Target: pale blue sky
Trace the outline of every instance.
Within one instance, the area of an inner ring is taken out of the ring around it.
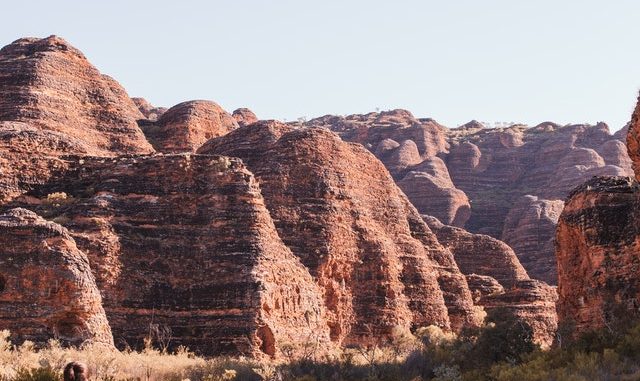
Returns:
[[[333,114],[362,113],[379,109],[406,108],[419,117],[432,117],[451,128],[470,120],[537,123],[548,119],[562,123],[606,121],[616,131],[630,118],[640,82],[640,0],[580,1],[455,0],[445,1],[255,1],[55,1],[14,1],[1,5],[0,42],[3,46],[22,36],[60,35],[80,49],[103,72],[116,78],[132,96],[143,96],[156,105],[169,106],[188,99],[212,99],[230,111],[238,107],[251,107],[261,118],[292,119]]]

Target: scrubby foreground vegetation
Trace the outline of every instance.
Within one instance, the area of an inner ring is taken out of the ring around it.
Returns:
[[[487,319],[487,324],[481,329],[465,331],[458,337],[447,334],[432,326],[418,330],[415,336],[398,333],[392,342],[361,348],[350,348],[338,353],[320,355],[310,350],[307,356],[301,359],[277,362],[222,358],[204,359],[184,349],[171,353],[154,349],[150,341],[144,351],[111,351],[102,346],[88,346],[81,349],[63,348],[53,340],[46,348],[38,349],[28,342],[16,347],[9,342],[9,332],[3,331],[0,336],[0,381],[61,381],[61,370],[67,362],[73,360],[87,362],[92,379],[103,381],[130,380],[188,380],[192,381],[241,380],[296,380],[300,381],[331,380],[387,380],[391,381],[448,380],[515,380],[519,381],[548,380],[640,380],[640,322],[617,324],[570,339],[570,327],[564,327],[558,337],[558,346],[550,350],[542,350],[533,344],[531,328],[507,314],[499,312]]]

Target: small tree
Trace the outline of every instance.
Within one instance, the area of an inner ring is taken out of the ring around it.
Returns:
[[[533,352],[537,347],[533,340],[533,331],[530,325],[515,316],[508,309],[495,309],[489,313],[486,320],[488,325],[479,333],[473,352],[473,359],[477,361],[479,366],[489,366],[494,363],[503,362],[514,364],[520,363],[524,355]]]

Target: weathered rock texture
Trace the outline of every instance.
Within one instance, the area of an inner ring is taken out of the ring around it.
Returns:
[[[52,176],[65,170],[68,163],[58,157],[66,152],[75,152],[88,150],[87,145],[84,141],[72,138],[62,133],[48,131],[20,122],[0,122],[0,204],[5,203],[17,196],[35,187],[44,183]]]
[[[503,128],[487,128],[475,121],[454,129],[446,129],[430,119],[417,119],[404,109],[344,117],[327,116],[309,121],[306,125],[326,127],[338,133],[343,139],[360,143],[372,151],[387,167],[398,184],[421,213],[434,216],[446,224],[465,228],[472,232],[485,234],[507,241],[515,250],[528,272],[535,278],[556,284],[553,251],[553,233],[560,205],[571,189],[595,175],[631,175],[630,161],[625,151],[622,134],[611,135],[606,124],[561,126],[547,122],[531,128],[520,125]]]
[[[239,126],[243,126],[251,124],[257,122],[258,120],[257,116],[253,112],[247,108],[240,108],[233,111],[232,116],[237,122]]]
[[[0,245],[2,251],[0,257],[0,328],[9,330],[18,341],[29,340],[41,345],[54,338],[66,343],[78,345],[91,342],[113,345],[113,338],[102,304],[102,300],[85,254],[77,248],[76,244],[66,229],[59,225],[45,220],[29,210],[17,208],[0,215]]]
[[[464,226],[470,215],[471,206],[469,200],[464,192],[456,188],[452,182],[445,164],[439,157],[432,157],[415,166],[398,182],[398,186],[402,189],[416,207],[421,214],[428,214],[432,211],[436,211],[443,219],[447,223],[454,226]]]
[[[465,325],[476,325],[480,317],[472,302],[469,289],[450,252],[442,247],[411,204],[395,185],[381,163],[359,145],[344,142],[336,135],[324,129],[296,129],[271,120],[239,128],[223,137],[209,141],[198,152],[240,157],[259,180],[266,203],[282,239],[310,270],[323,290],[332,339],[344,343],[361,343],[374,337],[389,335],[395,327],[409,328],[434,324],[442,327],[458,329]]]
[[[559,293],[558,312],[560,321],[575,326],[577,332],[602,327],[620,318],[622,313],[628,317],[639,314],[640,279],[638,275],[640,270],[640,211],[638,200],[640,189],[633,178],[623,177],[594,178],[576,189],[569,198],[560,218],[556,235],[557,246]]]
[[[557,297],[555,289],[540,281],[530,279],[512,249],[503,242],[486,235],[469,233],[463,229],[445,225],[432,216],[422,216],[442,244],[451,251],[460,269],[466,276],[476,304],[483,307],[487,313],[496,308],[509,310],[512,314],[532,327],[535,341],[546,348],[553,343],[557,326],[555,308]]]
[[[156,107],[149,103],[146,99],[138,97],[134,97],[132,100],[138,108],[139,110],[145,118],[151,121],[157,121],[158,118],[168,110],[164,107]]]
[[[162,114],[155,123],[151,120],[143,121],[141,125],[145,134],[156,150],[166,153],[193,152],[211,138],[221,136],[238,127],[238,124],[234,118],[214,102],[198,100],[184,102],[172,107]]]
[[[167,155],[150,157],[136,156],[109,159],[85,157],[74,163],[73,168],[57,181],[34,192],[24,201],[36,211],[67,226],[78,245],[88,256],[104,298],[104,306],[118,346],[140,347],[151,330],[169,328],[172,336],[171,347],[184,345],[200,353],[215,354],[278,355],[283,344],[327,343],[328,331],[318,288],[307,271],[279,238],[253,176],[238,159],[198,155]],[[47,195],[63,193],[68,196],[54,205],[47,201]]]
[[[75,154],[88,154],[110,156],[126,153],[150,153],[154,151],[135,122],[143,116],[121,86],[112,79],[99,73],[79,51],[60,38],[52,36],[44,39],[28,38],[18,40],[0,50],[0,202],[4,202],[47,181],[51,175],[64,169],[65,163],[58,158],[62,155]]]
[[[236,110],[232,116],[211,101],[188,101],[164,111],[139,98],[131,100],[116,82],[98,73],[76,49],[57,37],[45,39],[22,39],[0,51],[0,211],[8,213],[0,219],[4,245],[0,246],[0,262],[13,264],[15,255],[46,261],[29,271],[46,274],[54,268],[58,277],[74,280],[67,293],[41,294],[41,283],[30,284],[29,308],[40,307],[18,335],[28,338],[56,334],[73,343],[90,340],[110,343],[109,325],[117,346],[140,347],[150,333],[157,344],[184,345],[203,354],[239,354],[278,357],[290,345],[297,352],[311,343],[323,351],[337,345],[378,343],[399,331],[434,324],[453,332],[480,324],[486,307],[506,306],[535,325],[536,335],[552,325],[553,313],[545,310],[548,321],[540,317],[553,290],[529,279],[510,248],[495,239],[448,226],[431,229],[420,214],[434,214],[448,224],[463,225],[473,216],[469,198],[457,184],[450,162],[450,143],[469,137],[471,129],[449,132],[430,119],[416,119],[404,110],[342,118],[327,117],[313,123],[332,126],[343,138],[323,128],[299,128],[272,121],[260,121],[247,109]],[[11,292],[0,294],[0,322],[16,318],[11,306],[25,307],[15,291],[22,266],[11,271],[0,269],[0,285]],[[564,168],[574,168],[587,157],[599,165],[616,156],[621,145],[605,141],[606,149],[581,148],[561,161]],[[489,163],[479,147],[465,141],[458,146],[471,147],[470,156],[456,156],[452,162]],[[81,316],[75,320],[45,320],[63,310]],[[507,136],[504,144],[518,148],[521,139]],[[380,160],[360,145],[343,139],[365,144]],[[414,200],[415,208],[394,181]]]
[[[447,152],[448,146],[446,128],[429,119],[418,120],[406,110],[393,110],[385,112],[343,117],[335,116],[327,116],[311,120],[305,125],[320,127],[327,127],[336,132],[345,140],[362,144],[374,153],[385,165],[401,188],[421,213],[433,215],[445,223],[457,226],[463,226],[469,217],[470,205],[467,196],[453,185],[447,168],[436,155]]]
[[[606,326],[615,329],[620,321],[640,317],[640,212],[640,187],[633,177],[601,177],[592,179],[574,190],[567,201],[560,218],[556,234],[556,254],[558,263],[559,300],[557,309],[560,321],[569,327],[573,326],[577,333]],[[622,138],[626,129],[628,150],[635,172],[635,179],[640,178],[640,147],[639,142],[640,120],[640,99],[629,124],[618,136]]]
[[[42,131],[62,133],[70,138],[83,141],[87,150],[94,154],[112,155],[116,153],[149,153],[154,150],[145,139],[136,122],[142,115],[123,89],[116,81],[102,74],[86,60],[83,54],[59,37],[52,36],[44,39],[28,38],[20,39],[0,50],[0,121],[16,121],[28,123]]]
[[[636,179],[640,181],[640,96],[638,102],[632,116],[631,122],[628,124],[627,129],[626,140],[629,156],[632,161],[632,164]]]
[[[549,200],[541,199],[535,196],[527,195],[517,201],[506,216],[502,238],[515,252],[519,253],[520,261],[528,271],[529,275],[536,279],[540,279],[550,284],[557,284],[557,275],[554,241],[548,237],[554,237],[557,223],[565,202],[561,200]]]

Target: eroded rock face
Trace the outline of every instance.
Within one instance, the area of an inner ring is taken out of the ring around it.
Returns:
[[[339,137],[325,129],[313,128],[298,129],[272,121],[262,121],[236,130],[223,137],[211,140],[200,149],[199,153],[218,154],[240,157],[260,182],[265,201],[283,241],[311,272],[323,290],[332,339],[345,344],[366,342],[373,336],[389,336],[394,327],[409,328],[434,324],[442,327],[458,329],[465,325],[479,323],[480,318],[472,302],[470,292],[449,251],[443,248],[414,208],[394,184],[382,165],[359,145],[344,142]]]
[[[9,330],[18,341],[29,340],[42,346],[49,340],[55,338],[66,344],[100,343],[113,346],[113,338],[102,304],[102,298],[97,287],[86,256],[78,247],[66,229],[59,225],[45,220],[29,210],[17,208],[0,215],[0,328]]]
[[[559,319],[566,324],[574,325],[577,332],[603,327],[624,316],[631,317],[638,314],[638,299],[640,295],[640,278],[637,273],[640,268],[639,244],[640,240],[640,211],[638,200],[640,189],[637,183],[630,177],[610,177],[608,178],[595,178],[578,187],[570,196],[560,217],[556,235],[556,252],[558,263],[558,290],[559,294],[558,311]]]
[[[168,110],[164,107],[155,107],[145,99],[140,97],[135,97],[131,99],[145,118],[151,121],[157,121],[158,118]]]
[[[626,140],[628,151],[629,156],[632,161],[633,170],[635,171],[635,178],[640,180],[640,96],[639,100],[634,111],[632,115],[632,119],[626,128],[628,132],[626,135]]]
[[[248,108],[240,108],[233,111],[232,116],[235,119],[239,126],[243,126],[251,124],[257,122],[258,120],[257,116]]]
[[[505,309],[532,327],[535,341],[546,348],[553,343],[557,326],[555,307],[557,296],[555,289],[540,281],[530,279],[511,248],[503,242],[486,235],[468,233],[465,229],[444,225],[432,216],[422,216],[443,245],[451,251],[461,271],[465,274],[476,304],[483,307],[486,312],[496,309]]]
[[[511,248],[503,242],[486,235],[470,233],[460,228],[444,225],[434,218],[429,216],[422,216],[435,233],[439,241],[453,253],[456,262],[464,274],[474,274],[490,276],[496,280],[505,287],[511,287],[518,281],[530,278]]]
[[[448,152],[447,132],[445,128],[430,119],[418,120],[406,110],[394,110],[385,112],[362,115],[352,115],[345,117],[330,116],[314,119],[306,123],[307,126],[326,127],[339,134],[344,140],[361,143],[375,154],[384,164],[401,188],[421,213],[435,216],[443,222],[457,226],[464,226],[470,214],[470,203],[465,193],[455,187],[442,160],[436,156]]]
[[[0,122],[0,205],[5,203],[31,189],[46,182],[49,178],[67,169],[67,162],[58,157],[66,152],[86,152],[91,149],[85,142],[62,133],[44,130],[22,122]]]
[[[43,131],[61,133],[74,140],[82,141],[85,147],[78,154],[85,150],[98,155],[111,155],[119,153],[149,153],[154,152],[135,122],[143,116],[121,86],[112,79],[102,74],[86,60],[83,54],[59,37],[52,36],[44,39],[24,38],[16,41],[0,50],[0,121],[11,121],[24,122]]]
[[[198,100],[184,102],[172,107],[162,114],[154,124],[152,121],[140,123],[145,134],[157,151],[167,153],[193,152],[211,138],[221,136],[238,127],[238,122],[215,102]]]
[[[446,166],[440,158],[432,157],[415,166],[397,183],[421,214],[431,214],[446,224],[460,227],[464,226],[470,215],[471,205],[465,193],[455,187],[449,176]]]
[[[549,348],[554,342],[558,325],[558,320],[556,312],[556,303],[558,299],[556,288],[538,280],[529,279],[517,281],[515,285],[508,289],[503,293],[494,293],[481,298],[479,304],[483,306],[488,313],[493,309],[505,309],[509,311],[516,317],[526,322],[530,325],[533,331],[533,340],[543,348]]]
[[[327,127],[337,133],[345,140],[359,143],[370,149],[375,149],[384,139],[392,139],[398,142],[409,140],[415,143],[420,156],[424,158],[431,157],[441,152],[445,152],[448,146],[446,138],[446,128],[430,119],[418,120],[407,110],[398,109],[377,113],[372,113],[361,115],[350,115],[345,117],[329,115],[307,121],[306,125],[316,127]]]
[[[329,125],[346,139],[365,144],[390,170],[359,144],[348,143],[322,128],[300,128],[271,121],[257,121],[252,112],[242,108],[230,115],[211,101],[184,102],[164,112],[140,98],[130,99],[115,81],[98,73],[79,52],[59,38],[21,40],[0,51],[0,211],[22,206],[58,223],[45,238],[32,226],[23,233],[39,243],[61,236],[47,247],[84,260],[79,284],[92,273],[111,327],[118,346],[140,347],[148,332],[171,332],[170,348],[183,344],[200,353],[279,357],[290,343],[295,351],[313,341],[323,350],[338,345],[378,343],[400,329],[411,329],[432,324],[455,331],[481,323],[484,305],[513,306],[523,318],[538,322],[544,287],[531,282],[515,257],[500,241],[451,227],[429,228],[419,213],[432,213],[447,223],[463,226],[469,217],[470,199],[456,186],[449,169],[449,142],[479,131],[474,125],[451,134],[431,119],[417,119],[403,110],[340,118],[325,117],[310,124]],[[563,160],[569,169],[585,155],[603,164],[621,148],[603,139],[599,146]],[[481,145],[464,141],[456,146],[471,150],[455,160],[479,170],[489,163]],[[71,342],[104,337],[104,332],[75,337],[75,323],[53,327]],[[527,143],[522,136],[507,131],[493,138],[512,150]],[[79,315],[97,311],[96,303],[78,285]],[[19,240],[23,251],[38,245],[12,229],[3,239],[8,243]],[[76,311],[72,299],[59,300],[60,309]],[[30,213],[30,225],[51,224]],[[154,156],[136,122],[160,154]],[[417,210],[394,183],[394,178],[416,204]],[[15,254],[10,250],[0,253],[0,262]],[[0,311],[0,320],[13,312],[7,307]],[[6,303],[20,304],[13,293]],[[482,252],[483,262],[471,256]]]
[[[486,234],[512,244],[521,261],[532,277],[555,284],[556,278],[552,246],[558,206],[574,187],[594,176],[627,176],[631,174],[631,164],[624,147],[622,134],[611,135],[606,124],[561,126],[548,121],[532,128],[520,125],[503,128],[487,128],[477,121],[472,121],[458,128],[446,129],[429,119],[417,119],[404,109],[386,112],[342,117],[327,116],[309,121],[305,125],[327,127],[346,140],[360,143],[372,151],[386,166],[398,184],[422,214],[432,215],[449,225],[463,227],[472,232]],[[535,202],[522,202],[522,198],[528,195],[539,199]]]
[[[0,50],[0,202],[5,202],[45,182],[54,174],[64,169],[65,165],[60,156],[71,154],[85,154],[112,156],[124,153],[150,153],[154,151],[135,122],[143,116],[121,86],[112,79],[99,73],[79,51],[60,38],[53,36],[44,39],[30,38],[20,39]]]
[[[531,277],[542,280],[550,284],[557,284],[557,275],[554,239],[557,222],[564,205],[563,200],[549,200],[541,199],[535,196],[527,195],[516,202],[507,214],[502,235],[504,242],[514,249],[519,255],[520,261]]]
[[[606,162],[598,151],[604,144],[615,138],[609,134],[607,126],[602,123],[595,126],[582,125],[558,126],[548,122],[531,128],[516,126],[503,129],[487,129],[465,133],[459,131],[452,144],[451,154],[446,159],[453,182],[468,194],[475,208],[467,225],[472,231],[484,232],[495,237],[501,237],[505,217],[518,199],[527,194],[550,200],[563,199],[572,188],[594,175],[624,173],[625,168],[614,166],[623,158],[614,158],[609,155],[610,163]]]
[[[62,221],[88,257],[104,297],[104,306],[118,346],[140,347],[151,329],[169,327],[172,336],[171,347],[182,345],[203,354],[279,355],[283,344],[301,345],[310,340],[324,346],[328,340],[328,329],[318,288],[307,271],[280,240],[253,176],[238,159],[198,155],[164,155],[160,156],[134,156],[111,159],[85,157],[73,163],[73,168],[58,180],[40,188],[22,201],[47,217]],[[61,193],[69,196],[55,206],[45,202],[47,195]]]

